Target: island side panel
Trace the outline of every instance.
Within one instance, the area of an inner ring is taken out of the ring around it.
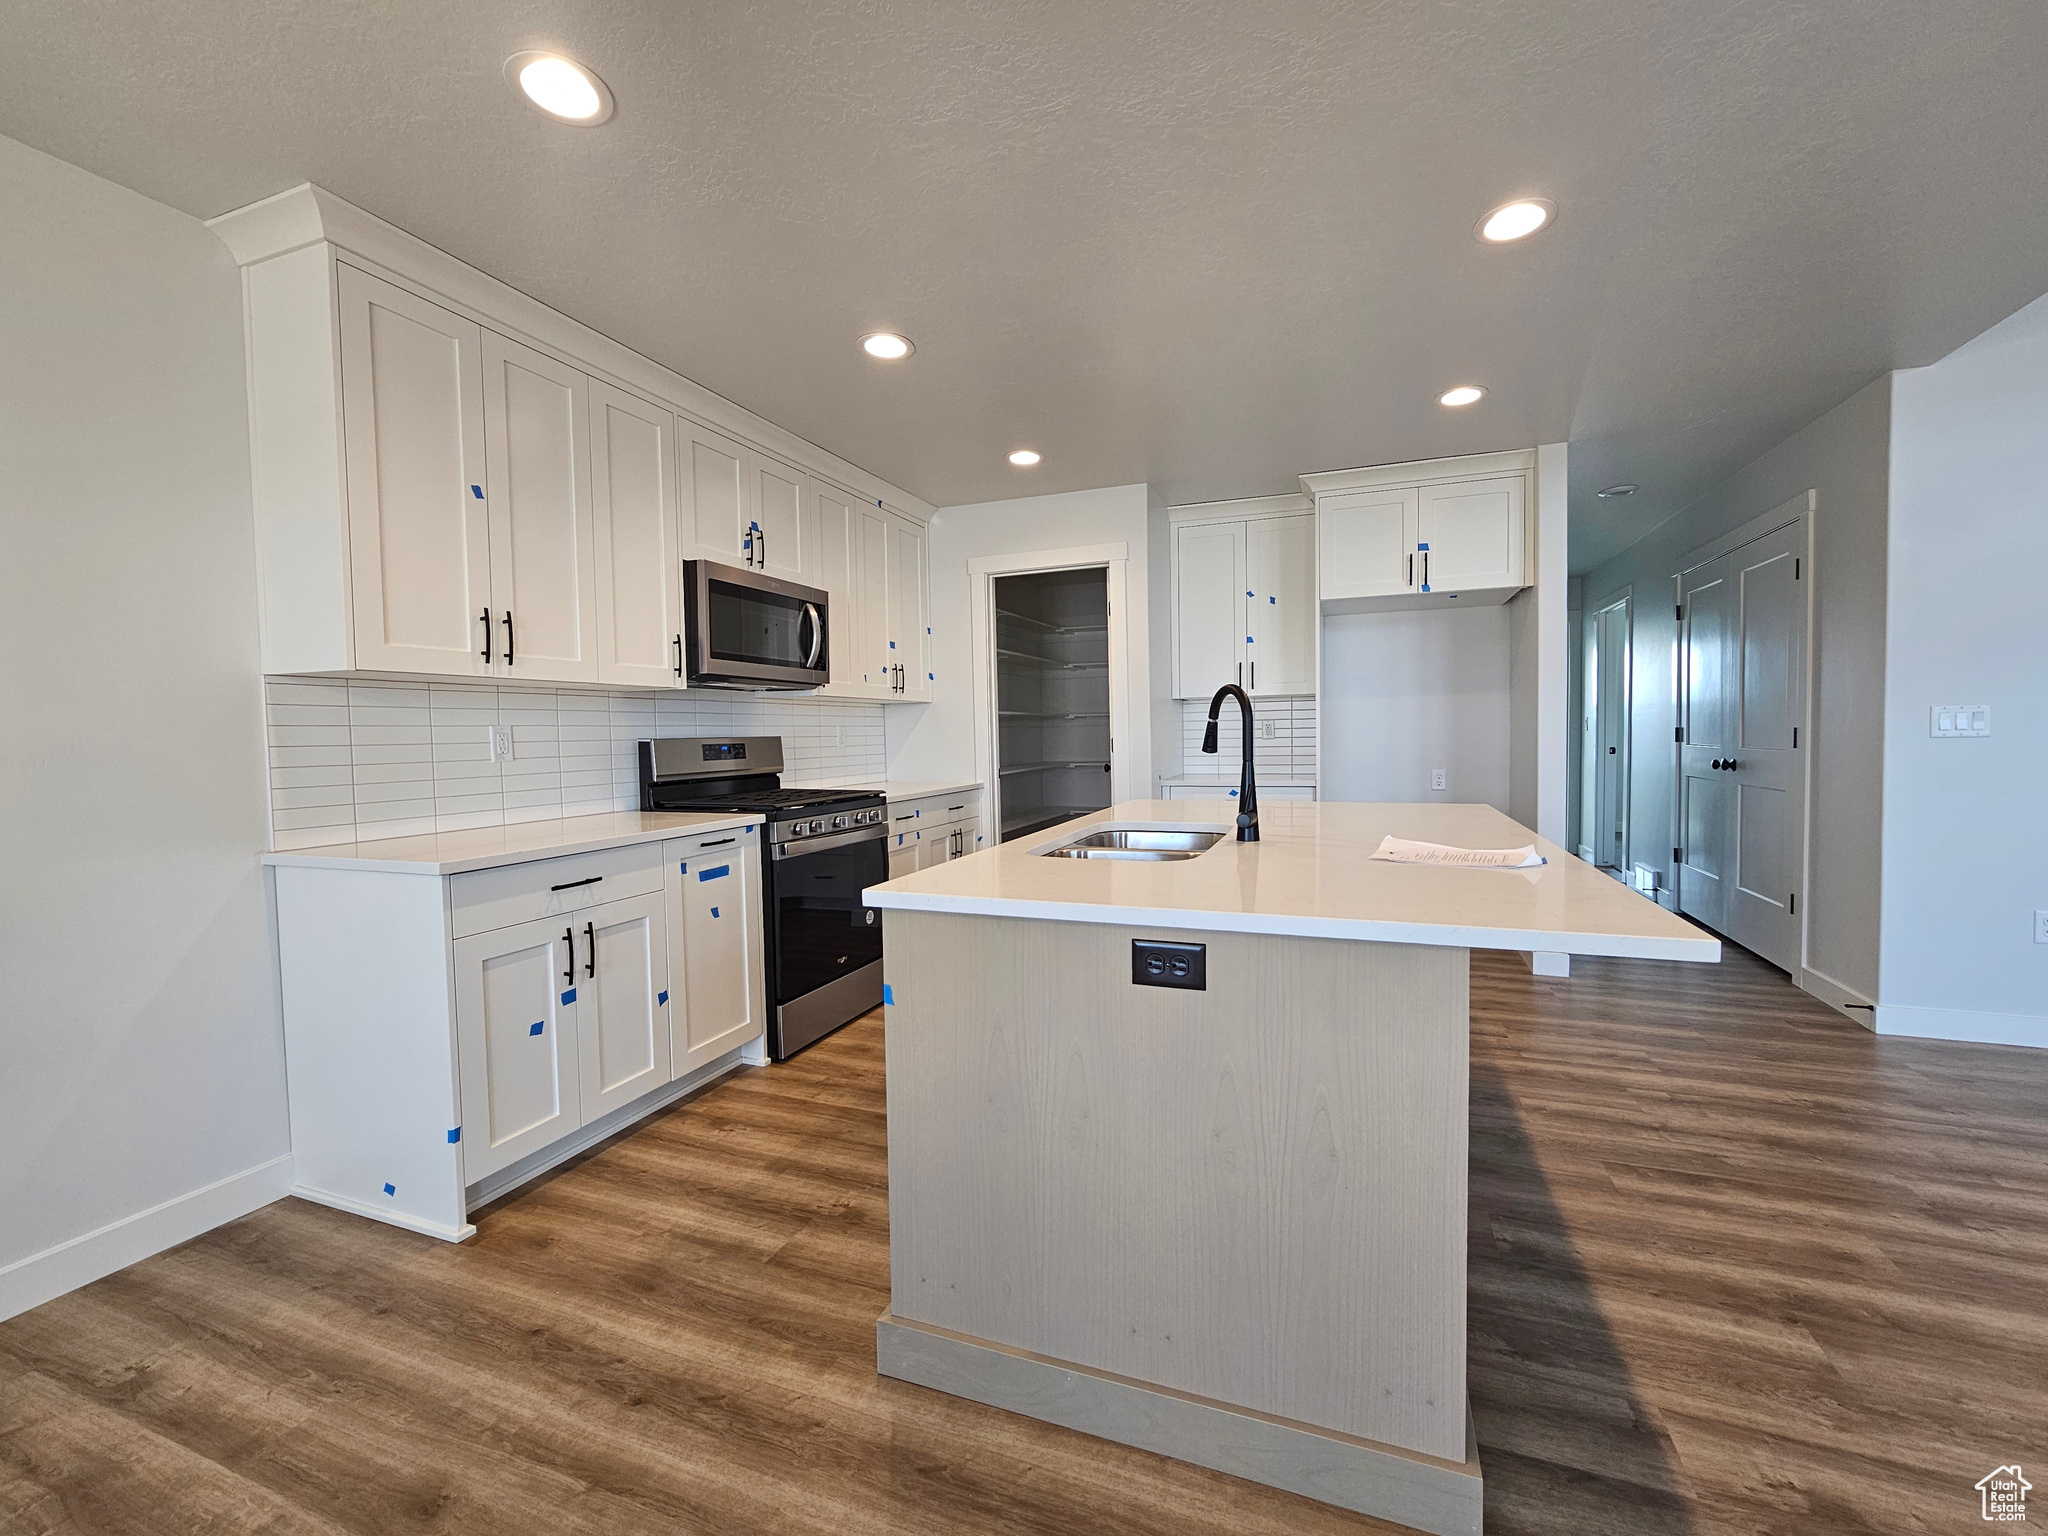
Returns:
[[[1457,1462],[1465,1456],[1465,1297],[1469,954],[1455,949],[891,911],[887,1043],[893,1315],[1019,1349]],[[1147,937],[1207,944],[1208,988],[1200,992],[1133,986],[1130,942]]]

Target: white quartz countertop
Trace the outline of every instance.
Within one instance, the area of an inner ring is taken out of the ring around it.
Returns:
[[[1130,801],[1073,822],[870,888],[864,897],[872,907],[1119,925],[1710,962],[1720,959],[1718,940],[1485,805],[1277,801],[1260,807],[1261,842],[1235,842],[1231,801]],[[1109,821],[1231,828],[1224,841],[1189,861],[1165,862],[1047,858],[1032,854]],[[1513,871],[1420,866],[1371,861],[1372,851],[1387,835],[1478,849],[1535,845],[1550,861],[1540,868]]]
[[[886,787],[886,798],[893,803],[977,791],[983,787],[980,781],[891,781]]]
[[[760,814],[704,813],[647,813],[635,811],[600,814],[267,853],[262,861],[271,865],[446,875],[718,830],[759,826]]]

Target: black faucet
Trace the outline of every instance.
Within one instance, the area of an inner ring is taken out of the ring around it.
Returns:
[[[1247,694],[1235,684],[1226,684],[1217,691],[1210,704],[1202,751],[1214,755],[1218,750],[1218,716],[1225,697],[1235,695],[1242,713],[1243,758],[1239,796],[1240,806],[1236,818],[1237,840],[1247,842],[1260,840],[1253,754],[1254,725],[1252,704]]]

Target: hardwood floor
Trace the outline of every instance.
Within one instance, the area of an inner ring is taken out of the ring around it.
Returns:
[[[490,1208],[471,1243],[453,1247],[297,1201],[283,1202],[0,1326],[0,1533],[821,1532],[1361,1532],[1391,1528],[1294,1497],[876,1377],[873,1324],[887,1297],[882,1024],[873,1015],[784,1067],[745,1072]],[[1736,950],[1720,968],[1581,961],[1569,982],[1533,979],[1511,956],[1475,955],[1470,1380],[1487,1480],[1489,1532],[1903,1532],[1982,1529],[1972,1484],[1995,1466],[2048,1452],[2048,1053],[1876,1039]]]

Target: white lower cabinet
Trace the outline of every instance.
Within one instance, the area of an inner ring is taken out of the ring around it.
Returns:
[[[983,795],[979,786],[945,795],[919,797],[890,802],[889,877],[893,879],[963,857],[986,846],[981,820]]]
[[[451,874],[273,854],[296,1194],[377,1219],[457,1241],[471,1234],[466,1212],[742,1060],[766,1060],[759,824]]]

